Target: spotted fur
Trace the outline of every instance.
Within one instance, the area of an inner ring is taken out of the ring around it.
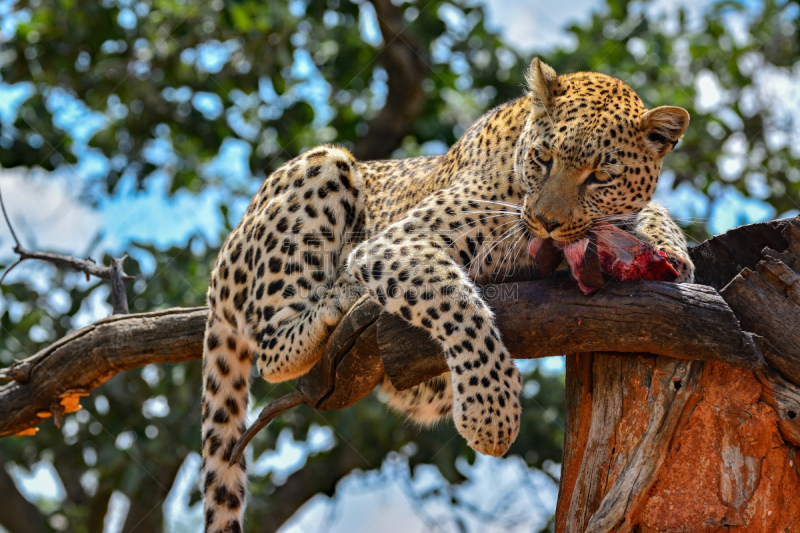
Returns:
[[[687,282],[693,278],[683,235],[663,208],[651,203],[663,156],[674,147],[688,124],[688,114],[680,108],[663,107],[648,111],[634,91],[621,81],[595,72],[560,75],[536,59],[530,67],[528,93],[483,115],[445,155],[386,161],[356,161],[347,150],[334,146],[321,146],[291,160],[268,177],[239,224],[222,247],[212,274],[208,297],[210,308],[205,340],[203,402],[203,442],[206,531],[241,532],[246,479],[244,462],[228,468],[232,447],[244,429],[248,398],[248,377],[253,360],[262,378],[275,383],[305,374],[319,358],[329,334],[356,299],[365,291],[387,310],[428,331],[442,346],[451,372],[401,393],[387,382],[383,388],[391,405],[423,424],[451,415],[459,432],[478,452],[499,456],[507,450],[519,431],[521,381],[478,285],[507,280],[536,269],[527,244],[534,236],[568,242],[582,237],[598,219],[624,221],[642,239],[665,251]]]

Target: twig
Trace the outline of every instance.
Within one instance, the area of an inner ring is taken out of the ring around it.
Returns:
[[[123,264],[128,255],[118,258],[112,258],[110,267],[111,279],[112,295],[114,306],[112,314],[129,314],[129,311],[125,286],[125,276],[123,268]]]
[[[0,284],[1,286],[5,278],[15,267],[21,263],[24,259],[20,259],[17,261],[8,268],[0,278]]]
[[[104,279],[113,280],[112,267],[107,267],[96,264],[93,259],[79,259],[74,257],[56,253],[46,252],[30,251],[18,245],[14,247],[13,251],[20,256],[19,262],[29,259],[34,259],[41,260],[56,264],[84,272],[88,276],[93,276]],[[135,279],[134,277],[123,273],[121,278],[126,281],[130,281]],[[117,260],[119,259],[112,259],[112,263]]]
[[[30,378],[31,364],[21,361],[16,361],[8,367],[0,369],[0,381],[16,381],[22,383],[26,383]]]
[[[229,462],[229,467],[238,463],[247,445],[254,436],[265,427],[279,414],[306,401],[305,395],[300,390],[296,390],[277,399],[266,406],[260,413],[258,418],[241,436],[234,447]]]
[[[15,242],[16,246],[20,246],[20,242],[16,235],[7,213],[2,194],[2,192],[0,189],[0,206],[2,209],[3,214],[8,227],[13,238]]]
[[[27,249],[22,246],[13,228],[5,206],[1,189],[0,192],[0,207],[7,225],[15,243],[13,250],[20,258],[7,269],[0,279],[0,285],[9,273],[24,260],[35,259],[45,261],[84,272],[88,281],[91,276],[112,280],[113,314],[127,314],[129,313],[124,281],[134,281],[134,277],[124,273],[123,264],[127,256],[111,259],[111,266],[107,267],[99,265],[91,258],[81,259],[66,255],[56,253],[32,251]]]
[[[51,404],[50,411],[53,415],[53,419],[54,423],[57,428],[61,428],[62,423],[65,412],[64,408],[58,402],[58,400],[53,400],[55,401]]]

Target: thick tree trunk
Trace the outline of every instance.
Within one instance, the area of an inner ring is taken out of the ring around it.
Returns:
[[[800,475],[795,457],[800,441],[791,442],[781,430],[778,416],[767,400],[769,385],[755,372],[715,362],[690,362],[667,358],[596,353],[569,356],[567,368],[567,433],[557,514],[557,532],[644,532],[724,531],[763,533],[800,531]]]
[[[720,361],[689,361],[645,354],[583,353],[567,357],[567,416],[561,482],[556,515],[557,533],[655,532],[720,532],[755,533],[800,532],[800,392],[800,282],[800,224],[745,229],[711,240],[693,252],[701,281],[717,289],[739,319],[744,330],[757,333],[755,337],[767,364],[757,370],[735,367]]]

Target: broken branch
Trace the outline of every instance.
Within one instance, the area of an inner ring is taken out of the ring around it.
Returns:
[[[112,280],[112,294],[114,305],[113,314],[128,314],[127,298],[123,282],[136,279],[124,273],[123,264],[127,256],[111,259],[111,265],[107,267],[99,265],[91,258],[81,259],[66,255],[56,253],[32,251],[27,249],[22,246],[14,230],[6,209],[1,190],[0,193],[0,207],[9,230],[15,243],[13,250],[20,258],[8,268],[0,278],[1,285],[5,278],[17,265],[26,260],[31,259],[40,260],[84,272],[88,281],[90,276]]]

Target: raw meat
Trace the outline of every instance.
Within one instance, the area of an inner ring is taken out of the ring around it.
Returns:
[[[643,279],[662,281],[674,281],[679,275],[668,261],[666,254],[651,247],[627,232],[608,223],[598,223],[586,238],[568,243],[554,242],[550,239],[533,239],[528,250],[535,257],[541,273],[544,277],[557,267],[563,256],[570,268],[571,273],[585,295],[591,294],[604,285],[603,273],[622,281]]]

